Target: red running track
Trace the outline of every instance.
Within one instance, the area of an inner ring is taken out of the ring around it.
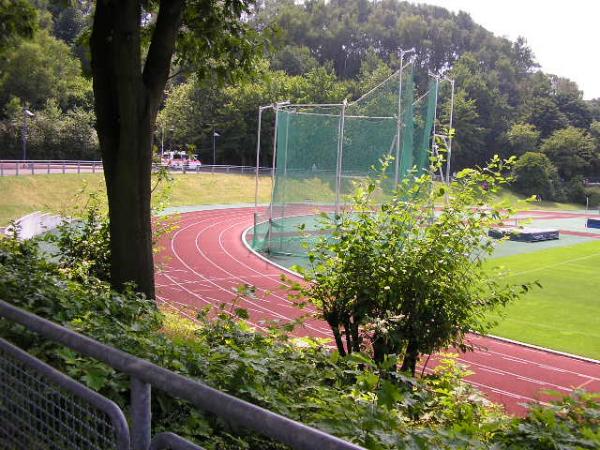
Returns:
[[[196,309],[231,301],[235,296],[235,290],[241,283],[256,286],[257,299],[243,299],[239,305],[249,311],[250,319],[257,329],[264,329],[265,322],[275,320],[288,321],[305,314],[288,300],[280,282],[282,270],[258,257],[247,249],[241,239],[243,232],[253,224],[253,210],[248,208],[210,210],[181,214],[177,231],[163,239],[161,251],[157,259],[157,297],[172,305],[189,307]],[[600,364],[585,361],[473,334],[470,339],[480,350],[459,355],[459,361],[467,365],[474,374],[468,377],[468,381],[486,393],[491,400],[504,404],[509,412],[523,414],[526,410],[521,404],[534,401],[546,401],[549,397],[541,390],[552,390],[567,394],[577,387],[600,392]],[[313,319],[307,321],[304,328],[306,335],[330,339],[331,335],[326,323]]]

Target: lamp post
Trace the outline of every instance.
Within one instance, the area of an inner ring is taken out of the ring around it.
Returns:
[[[22,145],[23,161],[27,161],[27,150],[28,128],[28,118],[34,117],[34,114],[26,108],[24,108],[23,113],[24,111],[24,116],[22,134]]]
[[[161,164],[164,157],[164,124],[161,128]]]
[[[221,136],[220,135],[220,134],[215,131],[215,127],[213,124],[213,166],[217,165],[216,164],[216,138]]]

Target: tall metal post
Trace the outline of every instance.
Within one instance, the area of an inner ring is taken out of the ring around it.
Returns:
[[[344,125],[345,119],[345,112],[347,104],[347,100],[344,100],[342,107],[339,125],[338,136],[337,162],[336,169],[336,194],[335,211],[336,215],[339,214],[340,202],[341,181],[343,154]]]
[[[132,420],[131,439],[131,444],[132,450],[149,450],[151,439],[151,385],[144,382],[132,376],[131,381],[131,416]]]
[[[283,165],[282,194],[283,201],[281,203],[281,210],[280,217],[283,219],[285,216],[285,205],[287,181],[287,173],[288,151],[289,125],[290,119],[290,115],[289,110],[286,115],[286,124],[285,139],[283,161]],[[282,243],[283,235],[280,238],[280,248],[282,248]]]
[[[439,89],[439,76],[435,75],[430,75],[435,77],[435,103],[433,123],[433,134],[432,147],[431,145],[432,151],[437,148],[436,139],[436,129],[437,113],[437,109]],[[444,180],[443,166],[440,166],[439,171],[441,178],[442,183]],[[437,150],[435,153],[436,157],[438,155]]]
[[[401,116],[402,112],[402,108],[401,104],[402,98],[402,89],[403,67],[403,61],[404,53],[401,49],[400,54],[400,67],[399,71],[398,94],[398,114],[397,121],[396,144],[395,163],[394,186],[397,187],[399,179],[399,166],[400,154],[401,136],[402,120]]]
[[[25,163],[27,159],[27,150],[28,128],[28,119],[34,116],[34,114],[26,108],[23,108],[23,117],[22,140],[22,154],[23,152],[22,158]]]
[[[455,79],[450,79],[451,89],[450,113],[449,120],[448,146],[447,159],[447,166],[446,181],[449,185],[450,181],[451,171],[450,173],[451,165],[452,146],[453,124],[453,109],[454,103],[455,83]]]
[[[277,149],[277,141],[279,113],[279,105],[275,103],[274,107],[275,115],[275,125],[273,141],[273,147],[272,168],[271,175],[272,181],[271,194],[271,198],[269,210],[268,230],[267,251],[269,254],[271,251],[271,245],[273,218],[273,207],[274,199],[276,167]]]
[[[259,179],[260,157],[261,136],[262,114],[264,110],[272,107],[272,105],[265,106],[259,107],[258,118],[257,142],[256,155],[256,168],[255,191],[255,215],[257,214],[258,200]]]
[[[399,71],[398,94],[398,113],[397,122],[396,143],[395,166],[395,171],[394,182],[397,187],[399,180],[399,171],[400,167],[399,165],[401,150],[401,134],[403,125],[402,120],[402,82],[404,66],[404,57],[407,53],[414,52],[414,48],[406,51],[400,49],[400,67]]]
[[[216,164],[216,138],[215,125],[213,124],[213,162],[213,166],[217,165]]]

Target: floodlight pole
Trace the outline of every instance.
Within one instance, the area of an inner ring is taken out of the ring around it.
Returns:
[[[400,67],[399,72],[398,95],[398,113],[397,122],[396,143],[395,166],[395,178],[394,176],[395,187],[397,187],[399,180],[399,166],[400,154],[401,136],[402,124],[402,93],[402,82],[404,66],[404,56],[407,54],[415,51],[414,47],[413,49],[406,50],[400,49]]]

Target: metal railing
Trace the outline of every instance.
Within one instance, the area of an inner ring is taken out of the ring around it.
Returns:
[[[55,174],[68,174],[95,173],[103,171],[102,161],[57,160],[0,160],[0,176],[36,175]],[[155,170],[165,168],[171,172],[190,173],[222,173],[231,174],[256,175],[256,166],[228,165],[204,165],[189,163],[187,164],[172,164],[168,165],[154,164],[153,166]],[[271,168],[265,167],[259,167],[259,174],[269,175],[271,172]]]
[[[151,436],[151,391],[153,387],[220,417],[231,424],[246,428],[280,442],[294,449],[356,450],[360,447],[247,402],[119,350],[101,343],[0,300],[0,317],[18,323],[49,340],[59,343],[83,355],[94,358],[129,376],[131,380],[130,428],[121,410],[113,403],[5,341],[0,339],[0,401],[0,444],[3,448],[54,449],[105,448],[140,450],[157,450],[169,448],[173,450],[203,450],[199,447],[173,433],[161,433]],[[101,444],[86,446],[85,442],[101,442]],[[20,434],[28,440],[22,442]]]
[[[102,161],[64,160],[0,160],[0,176],[37,175],[47,174],[86,173],[91,173],[102,172]]]

